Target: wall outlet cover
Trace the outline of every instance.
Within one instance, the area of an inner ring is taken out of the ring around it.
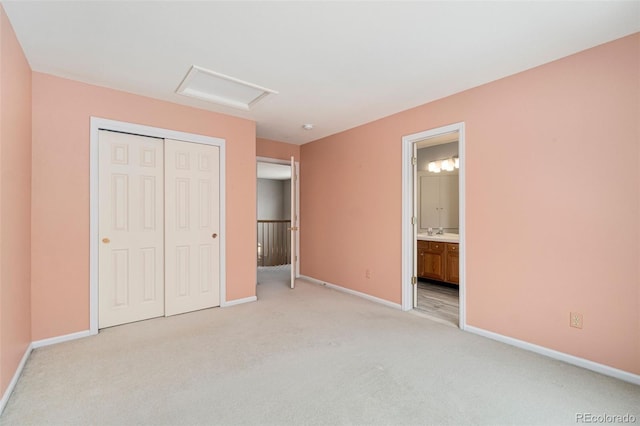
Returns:
[[[570,327],[581,329],[583,328],[583,316],[581,313],[577,312],[570,312]]]

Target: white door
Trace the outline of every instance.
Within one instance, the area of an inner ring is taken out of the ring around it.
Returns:
[[[418,300],[417,273],[417,258],[418,254],[417,249],[417,237],[418,219],[417,215],[418,195],[418,191],[417,156],[417,143],[412,143],[412,165],[413,201],[412,205],[413,209],[412,214],[412,225],[413,259],[412,284],[413,294],[412,307],[416,309]]]
[[[296,168],[295,160],[293,156],[291,156],[291,179],[290,192],[291,210],[290,255],[291,270],[290,283],[291,289],[295,288],[295,281],[297,274],[297,245],[298,219],[296,199],[297,192],[296,189],[298,185],[298,174]]]
[[[220,272],[219,256],[220,250],[219,207],[220,203],[219,148],[215,146],[165,139],[165,279],[166,283],[165,296],[166,316],[217,306],[220,304]]]
[[[98,293],[99,303],[98,326],[102,328],[164,315],[163,208],[163,139],[105,131],[100,131],[99,136],[99,250]]]

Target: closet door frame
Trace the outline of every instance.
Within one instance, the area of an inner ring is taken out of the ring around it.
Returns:
[[[219,270],[220,280],[220,307],[227,306],[226,297],[226,196],[225,190],[226,186],[225,180],[226,172],[225,168],[226,162],[225,139],[147,126],[95,117],[91,117],[90,126],[90,260],[90,290],[89,309],[90,335],[98,334],[98,262],[99,240],[98,230],[99,220],[98,151],[98,138],[100,130],[104,130],[135,134],[165,139],[170,139],[215,146],[219,147],[220,219],[220,266]]]

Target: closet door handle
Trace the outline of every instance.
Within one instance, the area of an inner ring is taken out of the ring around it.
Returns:
[[[103,238],[102,241],[105,245],[106,244],[110,243],[110,239],[108,238]]]

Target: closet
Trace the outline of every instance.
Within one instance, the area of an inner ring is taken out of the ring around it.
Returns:
[[[220,218],[220,168],[219,147],[210,145],[100,130],[98,145],[99,218],[98,283],[98,328],[102,328],[156,317],[173,315],[220,305],[220,241],[218,237]]]

